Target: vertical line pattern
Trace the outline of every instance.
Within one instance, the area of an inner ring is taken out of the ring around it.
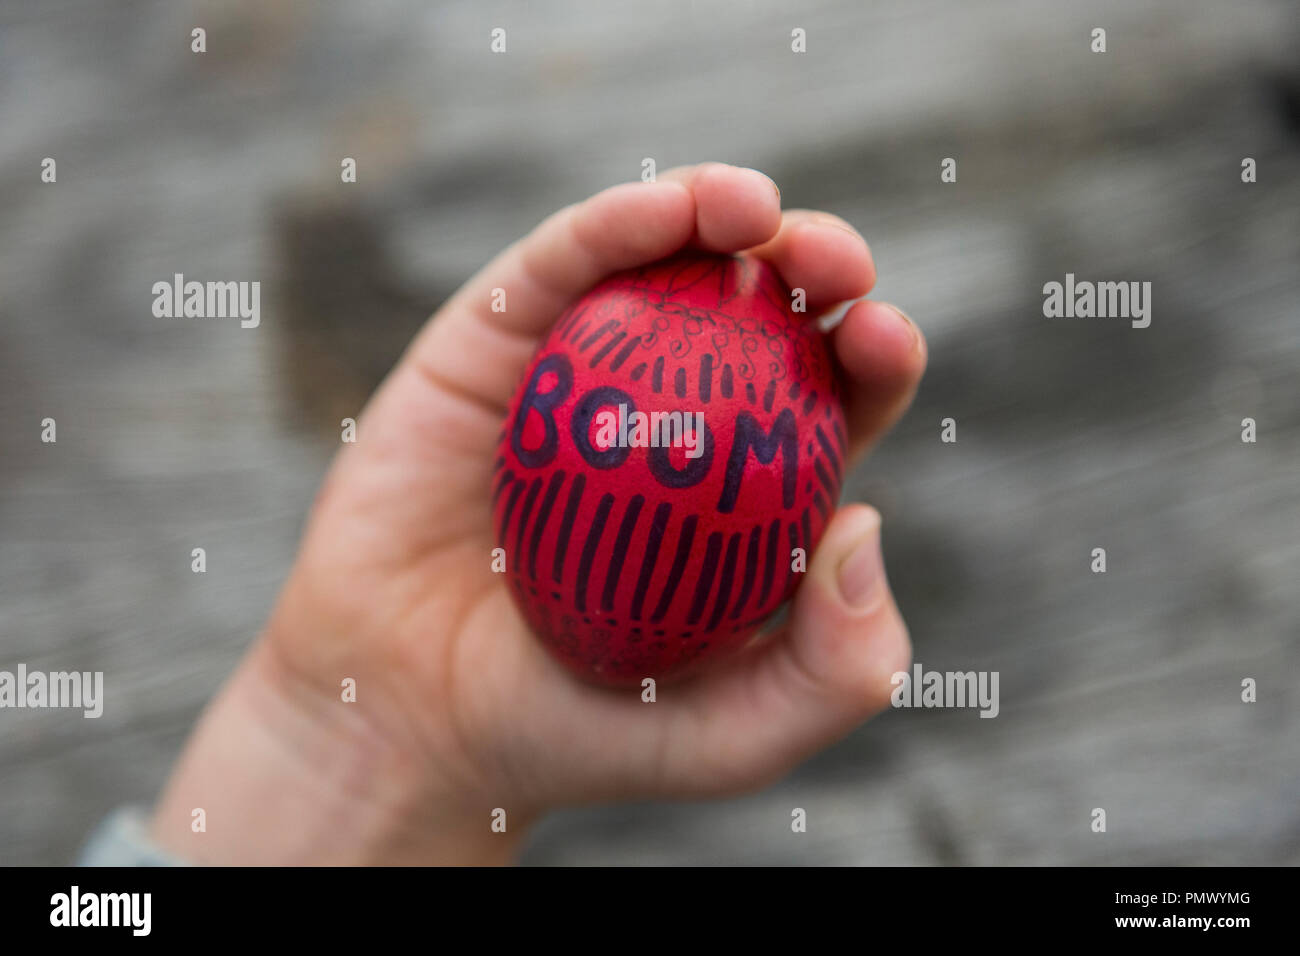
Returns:
[[[610,564],[606,577],[600,610],[606,612],[613,610],[615,594],[627,553],[640,513],[645,502],[645,496],[637,495],[630,500],[626,509],[616,537]]]
[[[706,353],[700,358],[698,392],[700,401],[707,404],[711,397],[711,384],[713,353]]]
[[[833,420],[832,425],[838,446],[842,455],[846,454],[847,450],[846,436],[838,420]]]
[[[509,559],[510,566],[518,567],[518,572],[522,573],[523,567],[523,542],[529,519],[541,488],[542,481],[541,477],[536,477],[530,485],[524,504],[516,534],[516,540],[514,552]]]
[[[697,583],[688,617],[687,624],[694,625],[699,621],[712,588],[713,577],[716,573],[721,549],[722,533],[716,531],[709,534],[704,561]]]
[[[536,567],[536,559],[542,537],[549,520],[556,499],[566,477],[565,471],[559,470],[553,474],[544,497],[542,503],[530,542],[528,560],[530,577],[534,582],[537,578]]]
[[[785,590],[788,591],[792,588],[794,576],[796,573],[793,569],[793,551],[800,546],[797,527],[795,523],[791,522],[787,527],[790,552],[790,559],[787,564],[787,573],[785,586]]]
[[[759,607],[766,605],[771,591],[778,552],[779,536],[781,521],[778,517],[772,521],[768,530],[768,538],[763,580],[758,603]]]
[[[570,537],[585,486],[585,476],[580,473],[575,476],[566,505],[559,532],[554,559],[552,576],[555,583],[562,583],[564,565]]]
[[[640,620],[645,596],[657,562],[658,555],[671,512],[671,504],[664,502],[657,507],[652,519],[648,540],[631,606],[631,616],[633,620]]]
[[[814,464],[815,470],[819,480],[825,488],[828,494],[834,501],[838,496],[838,491],[836,485],[832,483],[820,457],[814,457]]]
[[[626,361],[641,340],[640,337],[635,336],[630,338],[611,363],[608,370],[615,373]]]
[[[610,320],[601,326],[579,345],[578,350],[583,353],[600,338],[608,332],[613,330],[618,324],[616,320]]]
[[[504,491],[514,480],[514,474],[513,470],[507,469],[503,475],[499,484],[493,495],[492,502],[494,508],[501,495]]]
[[[677,548],[667,581],[651,617],[652,622],[661,620],[665,615],[685,570],[699,517],[691,514],[684,521],[679,536]]]
[[[714,630],[720,622],[729,600],[735,572],[741,533],[736,531],[729,538],[717,595],[715,600],[714,607],[705,630],[710,631]]]
[[[838,485],[842,480],[842,474],[837,454],[819,423],[815,427],[815,433],[817,440],[830,462],[834,471],[836,482]]]
[[[576,603],[578,611],[585,611],[587,587],[595,557],[609,513],[614,503],[614,495],[606,492],[600,500],[583,548],[578,569],[576,582]]]
[[[755,525],[751,530],[747,547],[745,572],[739,597],[730,616],[732,620],[737,619],[753,591],[759,558],[759,549],[762,532],[761,526]]]
[[[513,512],[519,498],[524,489],[525,484],[522,480],[514,483],[504,512],[503,519],[498,532],[498,547],[504,547],[506,537]]]

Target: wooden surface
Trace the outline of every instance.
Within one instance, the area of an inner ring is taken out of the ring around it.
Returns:
[[[987,721],[968,711],[891,711],[760,795],[714,803],[585,809],[548,819],[528,848],[527,863],[1294,863],[1300,861],[1300,377],[1300,115],[1292,8],[1276,2],[818,2],[794,16],[775,3],[659,4],[241,3],[8,5],[0,21],[0,589],[0,668],[105,670],[108,698],[102,720],[61,712],[0,711],[0,863],[66,862],[97,819],[120,802],[152,800],[195,717],[257,631],[289,566],[304,513],[337,438],[336,421],[355,409],[425,315],[479,264],[555,207],[639,174],[643,156],[668,166],[712,157],[764,168],[780,182],[786,205],[824,207],[852,219],[870,239],[881,274],[878,295],[906,307],[930,336],[931,368],[912,414],[851,479],[846,495],[881,507],[891,577],[926,668],[1001,672],[1001,716]],[[150,285],[175,273],[264,281],[262,327],[159,321],[150,314]],[[1153,283],[1153,324],[1043,318],[1041,286],[1065,276]],[[508,28],[509,54],[487,54],[488,29]],[[359,159],[359,183],[338,183],[341,156]],[[208,26],[209,53],[188,52],[192,26]],[[1088,52],[1091,27],[1107,27],[1109,53]],[[38,182],[42,157],[57,157],[58,184]],[[808,54],[788,52],[792,27],[808,30]],[[43,417],[58,419],[58,444],[38,442]],[[1259,183],[1240,183],[1241,157],[1258,160]],[[208,574],[190,573],[190,549],[207,548]],[[939,183],[939,162],[958,158],[958,183]],[[790,833],[791,807],[809,811],[808,833]],[[1259,703],[1240,703],[1242,678],[1259,680]],[[1089,573],[1092,548],[1108,549],[1108,573]],[[1108,833],[1089,832],[1091,808],[1107,808]],[[1238,440],[1245,416],[1259,421],[1256,445]],[[944,417],[957,420],[957,444],[938,441]]]

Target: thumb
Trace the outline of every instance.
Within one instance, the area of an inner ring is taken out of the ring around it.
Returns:
[[[892,674],[910,667],[911,648],[906,628],[889,591],[880,552],[880,515],[865,505],[849,505],[837,511],[817,548],[805,579],[797,592],[789,627],[728,671],[705,677],[693,686],[686,727],[678,723],[678,742],[666,750],[661,774],[673,792],[690,794],[735,792],[778,777],[804,758],[840,738],[890,703]]]
[[[786,650],[806,682],[819,696],[824,710],[833,713],[849,727],[887,706],[892,689],[891,676],[910,667],[911,647],[907,630],[889,589],[880,544],[881,518],[875,508],[855,503],[839,509],[814,553],[808,576],[796,596]]]

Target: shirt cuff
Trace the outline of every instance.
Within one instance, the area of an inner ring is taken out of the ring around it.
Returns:
[[[86,867],[144,867],[189,865],[186,861],[160,848],[149,838],[144,811],[138,807],[129,806],[120,808],[108,816],[89,837],[78,858],[76,865]]]

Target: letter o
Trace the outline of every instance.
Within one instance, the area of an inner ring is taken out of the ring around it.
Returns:
[[[616,445],[606,450],[595,449],[590,440],[590,428],[598,409],[608,405],[616,406],[623,404],[627,406],[629,418],[636,410],[632,397],[622,390],[612,386],[600,386],[586,393],[576,405],[571,421],[571,430],[577,449],[585,461],[593,468],[608,469],[621,466],[626,460],[632,449]]]

